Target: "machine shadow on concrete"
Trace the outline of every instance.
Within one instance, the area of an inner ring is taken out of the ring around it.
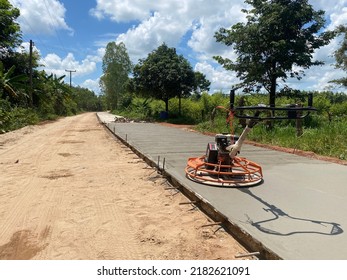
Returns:
[[[249,188],[240,188],[239,190],[244,193],[250,196],[265,206],[262,210],[266,212],[271,213],[274,217],[267,219],[258,221],[254,221],[246,214],[247,219],[247,223],[253,226],[263,233],[281,236],[288,236],[298,234],[308,234],[331,235],[338,235],[344,232],[340,225],[340,224],[333,222],[309,219],[310,218],[295,217],[288,214],[281,209],[276,206],[269,203],[253,193]]]

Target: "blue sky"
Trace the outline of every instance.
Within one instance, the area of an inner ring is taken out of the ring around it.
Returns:
[[[28,49],[29,39],[34,41],[36,50],[40,53],[46,72],[60,75],[67,75],[65,82],[69,82],[69,73],[64,70],[76,70],[72,75],[72,83],[99,92],[98,82],[102,73],[101,66],[105,48],[109,41],[125,42],[131,60],[135,63],[164,42],[169,46],[175,48],[190,61],[195,70],[204,73],[211,82],[211,92],[220,90],[228,92],[231,87],[239,82],[234,73],[226,71],[212,59],[213,55],[220,55],[224,57],[235,58],[233,50],[221,44],[215,42],[213,35],[221,27],[227,27],[246,19],[240,9],[247,8],[243,0],[225,1],[221,0],[83,0],[10,0],[13,6],[17,7],[22,11],[19,20],[23,34],[23,48]],[[326,62],[325,66],[313,67],[305,71],[306,75],[301,81],[293,80],[288,81],[293,88],[309,90],[322,90],[330,85],[328,81],[344,76],[343,72],[333,67],[334,60],[332,55],[339,45],[339,37],[329,45],[315,52],[315,58]],[[347,24],[347,0],[312,0],[308,2],[316,9],[323,9],[326,13],[327,29],[331,29],[340,24]]]

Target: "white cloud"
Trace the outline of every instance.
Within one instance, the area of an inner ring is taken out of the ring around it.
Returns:
[[[332,65],[336,63],[334,56],[335,51],[340,47],[341,39],[341,37],[340,37],[333,39],[328,45],[324,46],[319,49],[316,50],[313,56],[313,59],[317,60],[322,61],[327,65]]]
[[[194,71],[197,71],[205,74],[207,79],[211,82],[211,86],[213,83],[213,88],[211,88],[211,91],[227,91],[231,88],[236,84],[240,82],[235,73],[233,72],[228,71],[219,66],[218,67],[214,67],[209,63],[205,61],[204,62],[200,62],[195,65]]]
[[[332,29],[340,24],[346,24],[347,22],[347,0],[332,0],[328,1],[324,0],[311,0],[312,6],[317,10],[321,10],[325,11],[325,14],[329,24],[328,29]]]
[[[147,9],[143,9],[143,5],[145,1],[137,0],[133,1],[125,0],[120,1],[114,0],[116,1],[104,0],[97,0],[97,6],[90,10],[90,14],[94,16],[99,19],[104,19],[102,18],[108,17],[112,20],[117,22],[124,21],[141,20],[145,18],[148,14]]]
[[[243,0],[235,0],[232,4],[228,1],[220,0],[198,0],[194,1],[186,0],[179,1],[173,0],[162,1],[122,0],[98,0],[96,8],[91,11],[93,15],[100,19],[107,17],[116,22],[126,21],[141,21],[139,23],[117,37],[116,41],[124,43],[133,62],[137,63],[138,59],[146,57],[150,51],[151,52],[164,42],[171,47],[180,47],[184,39],[183,48],[191,48],[195,56],[193,60],[197,61],[195,69],[205,74],[208,79],[212,82],[213,89],[218,90],[228,89],[237,82],[234,73],[226,71],[221,67],[216,67],[212,57],[215,55],[221,55],[229,58],[234,57],[233,51],[228,47],[216,42],[214,35],[217,30],[221,27],[228,27],[240,21],[245,21],[245,14],[240,11],[246,6]]]
[[[18,49],[17,50],[18,52],[23,53],[29,53],[30,51],[30,43],[28,42],[22,42],[22,43]],[[40,56],[40,51],[35,45],[34,43],[33,48],[33,52],[37,52]]]
[[[145,57],[148,53],[155,49],[164,42],[170,47],[178,45],[182,37],[190,27],[190,22],[179,19],[169,15],[163,15],[156,11],[153,16],[146,20],[136,27],[130,29],[125,33],[118,36],[116,42],[123,42],[126,46],[128,51],[134,62],[141,58]]]
[[[333,80],[341,78],[346,75],[343,71],[336,69],[332,66],[328,64],[320,66],[314,66],[309,69],[305,70],[305,75],[302,80],[292,79],[287,79],[287,85],[295,89],[319,91],[330,90],[342,90],[336,87],[336,85],[329,82]]]
[[[147,19],[155,12],[162,12],[167,15],[173,15],[177,16],[185,12],[188,2],[194,2],[192,1],[179,1],[175,0],[157,1],[129,0],[96,0],[97,4],[96,7],[90,10],[90,14],[100,19],[107,17],[114,21],[119,22],[142,21]]]
[[[77,61],[72,53],[68,53],[68,55],[64,58],[59,57],[57,54],[51,53],[42,58],[40,62],[44,65],[44,69],[48,74],[52,73],[59,76],[68,75],[68,71],[67,73],[66,70],[72,70],[77,71],[72,74],[75,76],[84,76],[94,72],[96,69],[96,62],[94,61],[95,57],[89,56],[81,62]]]
[[[12,5],[19,8],[21,13],[20,17],[18,19],[19,23],[23,32],[29,34],[43,34],[52,35],[58,30],[65,30],[72,34],[73,30],[67,24],[65,20],[65,16],[66,10],[64,6],[60,1],[56,0],[11,0]]]
[[[99,79],[94,80],[90,79],[88,79],[86,80],[80,84],[81,87],[86,88],[96,93],[96,94],[100,93],[99,80]]]
[[[245,21],[245,15],[242,11],[246,6],[240,1],[235,1],[232,5],[223,1],[217,6],[220,7],[211,14],[211,10],[206,10],[204,14],[198,18],[194,26],[191,38],[188,42],[188,45],[196,52],[202,54],[205,59],[208,55],[210,58],[215,55],[219,55],[230,56],[227,54],[231,52],[230,47],[227,47],[221,43],[217,43],[214,36],[217,31],[222,27],[227,28],[238,22]]]
[[[192,36],[188,42],[188,46],[192,48],[196,53],[198,53],[201,59],[210,59],[214,55],[220,54],[227,49],[223,44],[218,43],[214,40],[211,39],[214,35],[217,30],[214,25],[210,24],[206,24],[202,19],[200,23],[196,24],[193,29]]]
[[[192,1],[178,1],[174,0],[160,1],[149,1],[135,0],[131,1],[109,0],[98,0],[96,8],[92,10],[92,14],[100,19],[106,17],[118,22],[137,21],[141,22],[117,37],[117,42],[124,42],[127,47],[129,54],[135,63],[164,42],[171,47],[178,47],[184,37],[190,32],[191,36],[189,40],[188,46],[200,54],[202,58],[206,59],[208,55],[210,60],[214,54],[220,53],[220,50],[225,50],[225,46],[215,42],[214,33],[221,27],[230,25],[244,19],[244,15],[240,10],[246,6],[242,0],[234,1],[231,6],[229,2],[221,0],[211,1],[204,0]]]
[[[343,7],[341,10],[335,11],[332,13],[330,17],[331,23],[328,28],[330,29],[334,29],[336,27],[340,25],[345,25],[347,22],[347,7]],[[347,3],[344,4],[347,6]]]

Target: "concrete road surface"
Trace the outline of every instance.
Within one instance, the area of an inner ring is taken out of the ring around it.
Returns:
[[[214,187],[198,184],[186,178],[184,170],[188,158],[203,155],[205,151],[207,143],[213,141],[213,137],[202,135],[197,133],[150,123],[118,123],[106,121],[111,119],[107,113],[98,113],[100,119],[108,123],[109,129],[146,157],[156,163],[159,157],[160,166],[165,157],[165,170],[185,187],[200,195],[231,221],[270,251],[274,252],[279,258],[286,259],[307,260],[324,259],[347,259],[347,166],[332,163],[308,158],[249,145],[245,145],[242,150],[241,155],[261,165],[263,169],[264,181],[261,185],[248,188],[232,188]]]

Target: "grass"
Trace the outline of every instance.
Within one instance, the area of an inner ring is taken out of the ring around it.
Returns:
[[[295,148],[301,150],[313,152],[320,155],[333,157],[344,160],[347,160],[347,118],[336,119],[331,122],[324,118],[320,118],[319,121],[313,119],[314,126],[312,127],[308,126],[304,127],[302,136],[298,137],[297,138],[295,124],[281,122],[276,124],[272,130],[267,129],[264,123],[259,124],[253,128],[248,137],[248,139],[256,142],[290,148]],[[197,125],[197,130],[204,132],[213,132],[215,133],[228,132],[223,118],[218,118],[212,127],[211,122],[205,122]],[[242,128],[236,124],[234,126],[235,134],[241,134]]]
[[[305,128],[302,136],[297,137],[295,128],[290,126],[282,127],[276,126],[273,131],[267,131],[264,126],[257,126],[251,133],[249,139],[255,141],[268,144],[291,148],[294,148],[306,151],[311,151],[320,155],[329,156],[345,160],[347,159],[347,122],[344,123],[326,124],[319,128]]]

